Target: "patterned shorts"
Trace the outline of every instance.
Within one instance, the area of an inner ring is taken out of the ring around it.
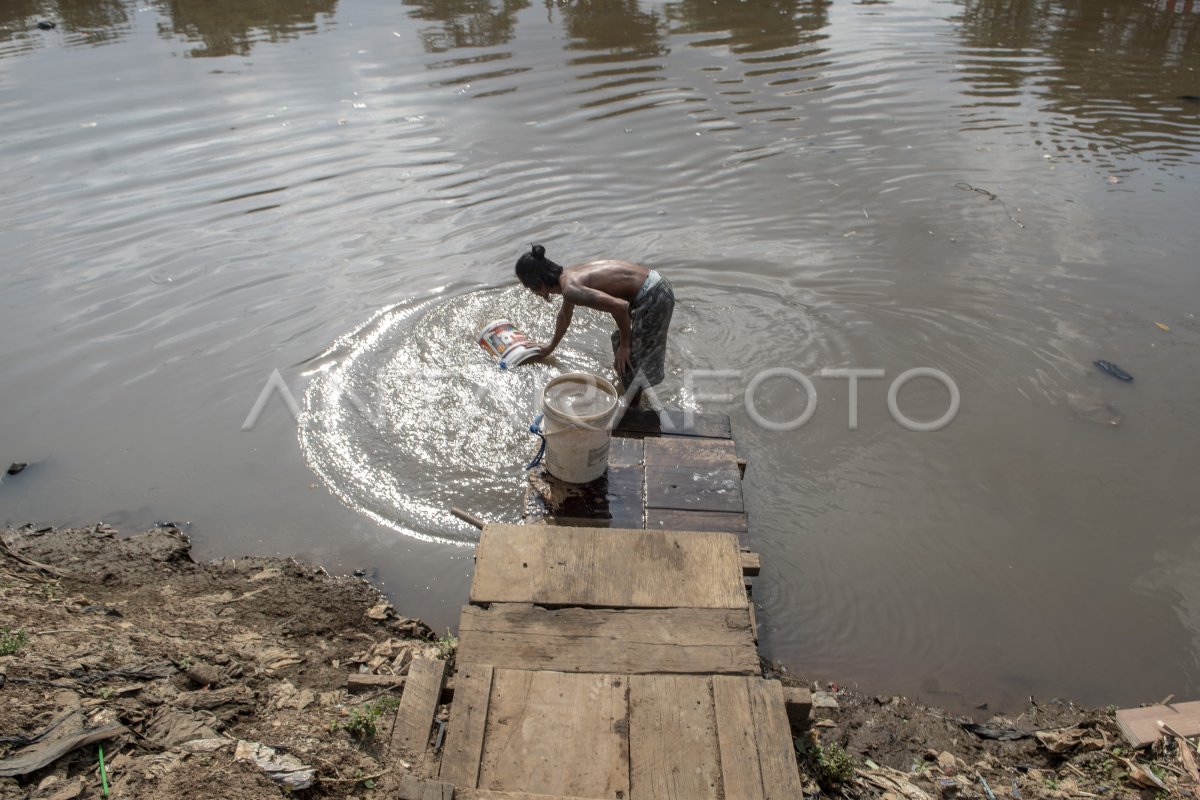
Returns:
[[[662,382],[665,376],[665,360],[668,330],[672,317],[675,300],[672,288],[669,282],[654,270],[650,275],[630,306],[632,333],[630,356],[633,371],[621,377],[625,386],[631,385],[639,372],[648,385],[656,385]],[[620,331],[613,331],[611,338],[614,355],[620,344]]]

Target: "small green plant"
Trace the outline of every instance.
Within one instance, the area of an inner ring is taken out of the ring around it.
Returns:
[[[96,694],[98,698],[105,700],[109,700],[116,695],[114,687],[104,686],[97,690]]]
[[[0,656],[13,655],[23,648],[28,642],[28,637],[23,629],[18,629],[0,628]]]
[[[814,776],[819,784],[827,789],[839,786],[853,778],[856,767],[855,760],[844,748],[834,742],[827,745],[817,745],[810,750],[810,758]]]
[[[1059,783],[1056,778],[1048,776],[1044,778],[1043,782],[1047,789],[1054,791],[1059,789]]]
[[[435,643],[437,647],[437,658],[443,660],[447,660],[451,658],[456,650],[458,644],[458,640],[448,629],[446,634],[436,640]]]
[[[46,600],[53,600],[62,594],[63,589],[60,583],[39,583],[38,590]]]
[[[386,713],[395,712],[399,705],[400,701],[398,697],[387,696],[351,709],[349,717],[344,723],[340,723],[335,720],[331,725],[331,732],[336,731],[339,727],[346,730],[353,738],[366,739],[373,738],[377,732],[377,723]]]

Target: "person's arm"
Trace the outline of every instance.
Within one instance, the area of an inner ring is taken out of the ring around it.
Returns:
[[[564,336],[571,323],[575,304],[569,301],[564,297],[563,303],[557,315],[554,334],[550,342],[546,345],[540,346],[542,356],[546,356],[552,353],[556,348]]]
[[[572,287],[564,291],[564,305],[568,302],[596,309],[611,314],[618,328],[620,340],[614,359],[614,367],[619,375],[623,376],[631,369],[630,352],[632,336],[632,328],[628,302],[598,290],[587,287]]]

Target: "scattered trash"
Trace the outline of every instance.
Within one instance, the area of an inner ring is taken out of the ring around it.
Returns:
[[[42,20],[37,23],[37,27],[42,30],[51,30],[56,28],[57,26],[55,22],[47,20]]]
[[[1120,380],[1127,382],[1133,381],[1133,376],[1117,365],[1111,362],[1102,359],[1098,359],[1093,362],[1095,366]]]
[[[264,771],[275,782],[292,791],[307,789],[313,785],[316,774],[315,769],[302,763],[297,757],[287,754],[279,753],[274,749],[263,744],[239,740],[235,752],[235,760],[254,764]]]
[[[231,739],[217,738],[211,739],[201,739],[191,740],[182,744],[180,749],[189,754],[211,753],[233,744],[235,740]]]
[[[1079,727],[1065,729],[1041,731],[1035,732],[1035,736],[1043,747],[1055,754],[1062,754],[1078,749],[1084,751],[1099,750],[1108,745],[1107,739],[1102,732],[1091,732]]]
[[[972,723],[960,723],[963,729],[981,738],[1002,741],[1014,741],[1029,738],[1033,736],[1032,732],[1019,730],[1014,728],[1006,728],[994,727]]]
[[[104,758],[104,751],[102,745],[98,745],[98,764],[101,781],[102,793],[102,797],[109,797],[109,788]]]
[[[1167,324],[1160,322],[1156,322],[1155,325],[1157,327],[1161,330],[1165,332],[1169,332],[1170,328]]]
[[[13,476],[18,474],[25,470],[28,466],[28,463],[22,462],[13,462],[7,470],[7,475]]]
[[[812,706],[815,708],[830,708],[834,709],[839,708],[839,704],[834,694],[829,692],[818,691],[812,693]]]
[[[39,734],[28,739],[26,744],[8,757],[0,760],[0,777],[13,777],[26,775],[50,764],[59,758],[81,747],[108,739],[127,732],[125,726],[118,723],[107,723],[84,727],[85,719],[82,708],[75,708],[60,716]]]
[[[1129,779],[1134,783],[1145,788],[1153,788],[1165,792],[1169,790],[1166,784],[1151,770],[1127,758],[1120,756],[1113,756],[1127,767]]]

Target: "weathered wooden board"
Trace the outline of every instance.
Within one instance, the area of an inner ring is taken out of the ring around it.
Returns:
[[[608,462],[609,467],[638,466],[643,465],[644,453],[643,439],[615,436],[611,439]]]
[[[725,800],[764,800],[763,788],[754,720],[751,710],[748,686],[751,679],[728,676],[714,676],[712,680],[724,796]]]
[[[391,751],[395,753],[402,752],[418,757],[424,754],[429,741],[433,720],[440,698],[446,662],[438,659],[416,658],[411,663],[405,686],[396,715],[390,742]]]
[[[452,785],[435,781],[424,780],[411,773],[402,777],[397,793],[397,800],[453,800],[454,794],[454,789]]]
[[[1157,724],[1161,720],[1181,735],[1187,737],[1200,735],[1200,700],[1166,705],[1159,705],[1117,710],[1116,719],[1122,732],[1133,747],[1142,747],[1157,741],[1163,736]]]
[[[524,792],[516,792],[496,791],[480,789],[464,789],[458,788],[455,793],[453,800],[586,800],[588,799],[557,795],[531,794]]]
[[[804,796],[798,770],[782,685],[779,681],[752,678],[747,681],[764,796],[766,798],[791,798]]]
[[[646,468],[646,508],[690,510],[695,511],[741,512],[744,508],[740,476],[736,468],[728,469],[652,467]]]
[[[346,690],[352,692],[369,690],[378,691],[390,688],[395,689],[402,688],[406,680],[405,676],[395,675],[367,674],[351,674],[346,676]]]
[[[812,691],[806,687],[790,686],[783,688],[785,708],[789,723],[793,729],[798,730],[804,726],[811,715],[812,703]]]
[[[558,527],[535,525],[490,524],[485,527],[478,546],[470,597],[472,604],[529,603],[541,605],[628,608],[745,608],[746,601],[737,536],[724,533]]]
[[[701,676],[635,675],[630,678],[629,712],[630,796],[633,800],[661,800],[666,797],[687,800],[722,797],[719,750],[710,678]]]
[[[626,676],[495,669],[478,785],[481,789],[596,798],[625,798],[629,797],[628,680]]]
[[[528,604],[497,603],[486,609],[464,606],[460,620],[458,658],[460,663],[484,663],[511,669],[547,669],[567,672],[631,673],[757,674],[760,668],[748,603],[739,609],[711,608],[628,609],[622,610],[571,608],[552,610]],[[455,785],[475,785],[455,779]],[[452,713],[451,735],[457,718]],[[443,765],[443,781],[448,779]]]
[[[663,436],[646,438],[644,442],[644,462],[646,466],[685,468],[724,469],[738,470],[738,465],[734,442],[730,439],[715,439],[694,437]]]
[[[475,788],[477,784],[493,676],[493,667],[486,664],[473,663],[463,659],[460,654],[458,658],[459,667],[456,677],[456,697],[451,709],[440,770],[440,779],[455,786]]]
[[[741,555],[741,559],[743,574],[747,576],[756,576],[760,574],[761,568],[761,557],[756,553],[743,551]]]
[[[749,549],[749,534],[746,513],[705,512],[650,508],[646,510],[646,530],[657,530],[708,531],[735,533],[738,537],[743,549]]]
[[[643,408],[630,408],[624,415],[615,427],[614,432],[620,436],[653,436],[662,435],[693,436],[731,439],[732,435],[729,419],[726,415],[714,414],[687,413],[676,409],[665,409],[661,412]]]
[[[644,472],[641,466],[611,466],[601,478],[586,484],[572,484],[563,482],[546,472],[531,477],[531,507],[526,509],[530,516],[545,519],[553,524],[578,526],[640,528],[644,527]]]

